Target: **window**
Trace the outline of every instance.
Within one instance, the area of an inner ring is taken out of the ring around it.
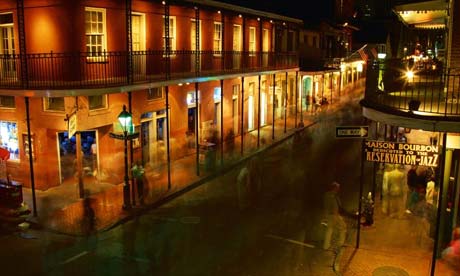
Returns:
[[[170,16],[169,19],[169,46],[171,51],[175,51],[176,49],[176,17],[174,16]],[[166,39],[165,25],[165,21],[163,20],[163,50],[166,51]],[[165,17],[162,18],[164,19]]]
[[[157,87],[153,88],[149,88],[147,92],[147,100],[155,100],[162,99],[164,94],[164,87]]]
[[[0,96],[0,108],[15,108],[15,97],[13,96]]]
[[[0,14],[0,55],[4,55],[0,64],[0,71],[3,78],[16,78],[16,59],[10,55],[16,55],[15,48],[15,42],[13,22],[13,17],[12,13],[8,13],[4,14]]]
[[[15,160],[19,160],[18,139],[18,131],[16,122],[0,121],[0,147],[7,149],[10,153],[10,159]]]
[[[317,37],[315,36],[314,35],[313,40],[312,46],[316,48],[318,48],[317,43]]]
[[[85,21],[86,43],[86,50],[88,54],[88,58],[97,61],[101,61],[104,51],[106,51],[106,24],[105,26],[106,18],[105,9],[85,7]],[[100,58],[94,58],[98,56]]]
[[[288,34],[287,47],[287,51],[291,51],[290,52],[294,51],[295,43],[295,38],[294,33],[293,31],[289,31]]]
[[[44,105],[44,110],[47,111],[65,111],[64,101],[64,97],[58,97],[56,98],[45,98],[43,99]]]
[[[215,56],[219,56],[222,54],[220,53],[222,50],[222,24],[219,22],[214,22],[214,37],[213,48],[214,54]]]
[[[256,47],[256,28],[254,27],[249,27],[249,46],[250,56],[254,56],[255,55]]]
[[[99,109],[106,108],[107,104],[107,96],[105,95],[100,95],[96,96],[88,96],[88,100],[89,110],[94,110]]]

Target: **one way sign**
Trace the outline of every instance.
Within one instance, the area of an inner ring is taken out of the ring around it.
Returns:
[[[367,138],[368,136],[368,131],[369,127],[367,126],[336,126],[336,138]]]

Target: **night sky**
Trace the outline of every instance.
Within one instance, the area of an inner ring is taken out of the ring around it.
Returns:
[[[331,0],[305,1],[304,2],[288,0],[218,0],[218,1],[241,6],[274,13],[296,18],[301,19],[308,21],[313,19],[317,19],[325,17],[332,13],[333,7]],[[304,8],[305,4],[309,8]]]

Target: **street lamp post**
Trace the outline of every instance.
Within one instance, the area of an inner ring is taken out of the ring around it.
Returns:
[[[123,105],[123,111],[119,114],[118,119],[121,125],[123,131],[124,151],[124,169],[125,173],[124,177],[123,194],[123,209],[130,209],[131,207],[130,196],[130,192],[128,172],[128,152],[127,147],[128,135],[128,131],[130,127],[132,124],[132,114],[126,111],[126,107],[127,106]]]

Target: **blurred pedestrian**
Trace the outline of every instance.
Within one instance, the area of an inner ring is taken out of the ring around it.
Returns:
[[[85,235],[90,235],[94,233],[96,229],[96,225],[95,227],[96,222],[95,213],[91,205],[90,199],[87,195],[83,200],[83,231]]]
[[[452,240],[449,244],[447,248],[442,251],[442,257],[443,259],[447,264],[449,266],[456,272],[460,274],[460,227],[458,227],[453,230],[452,236]]]
[[[327,191],[324,195],[323,201],[324,207],[326,229],[325,233],[325,237],[323,243],[323,249],[328,250],[331,246],[331,241],[334,234],[338,234],[337,245],[340,248],[344,244],[346,236],[346,224],[341,214],[343,210],[338,194],[340,190],[340,184],[334,181],[334,182],[330,184]]]
[[[131,170],[132,170],[133,179],[135,180],[137,189],[138,197],[140,204],[144,204],[144,177],[145,171],[140,161],[137,161],[134,165]]]

